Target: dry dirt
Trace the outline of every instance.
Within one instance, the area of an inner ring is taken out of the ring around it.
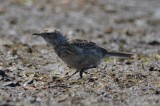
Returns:
[[[58,0],[4,0],[0,0],[0,106],[40,106],[67,105],[84,106],[86,105],[99,106],[160,106],[160,0]],[[117,51],[134,53],[139,55],[133,59],[106,58],[97,68],[88,70],[88,74],[84,75],[84,79],[80,79],[78,74],[67,80],[64,78],[68,75],[72,74],[75,70],[69,68],[57,57],[52,48],[47,45],[44,40],[38,37],[32,36],[32,34],[48,27],[53,27],[61,30],[62,33],[67,34],[68,38],[74,39],[77,38],[91,40],[111,51]]]

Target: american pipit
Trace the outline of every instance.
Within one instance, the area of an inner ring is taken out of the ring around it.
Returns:
[[[103,58],[113,56],[123,57],[128,58],[130,58],[134,55],[133,54],[114,52],[110,52],[108,51],[104,48],[97,45],[96,43],[85,40],[78,39],[72,40],[68,40],[66,36],[65,36],[57,30],[53,29],[46,29],[39,33],[33,33],[33,35],[37,35],[43,37],[46,42],[53,47],[53,48],[55,52],[61,60],[65,63],[70,67],[75,68],[77,71],[67,78],[69,78],[75,74],[79,72],[80,74],[80,78],[84,77],[83,76],[83,72],[85,72],[85,70],[97,67],[97,66],[101,61]]]

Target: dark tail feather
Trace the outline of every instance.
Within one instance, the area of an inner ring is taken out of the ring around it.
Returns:
[[[136,55],[132,54],[126,53],[112,52],[108,52],[106,56],[112,56],[121,57],[128,58],[132,58]]]

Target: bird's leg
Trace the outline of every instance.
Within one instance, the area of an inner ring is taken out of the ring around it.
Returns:
[[[89,73],[85,71],[87,70],[82,71],[86,74],[87,74]]]
[[[82,79],[83,78],[83,74],[84,70],[81,70],[79,74],[80,74],[80,78]]]
[[[68,79],[72,77],[72,76],[79,72],[79,70],[76,70],[72,75],[68,76],[67,80]]]
[[[88,72],[86,72],[87,69],[96,68],[98,66],[93,66],[91,67],[82,69],[85,70],[83,72],[86,74],[88,74]]]
[[[85,71],[85,70],[93,68],[96,68],[96,66],[92,66],[94,67],[85,68],[79,71],[80,70],[75,70],[77,71],[72,74],[73,75],[68,76],[67,80],[68,79],[72,77],[72,76],[79,72],[81,72],[79,74],[81,79],[82,77],[83,79],[83,73],[87,74],[89,73]]]

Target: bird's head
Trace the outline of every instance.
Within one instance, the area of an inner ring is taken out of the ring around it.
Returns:
[[[63,34],[59,32],[61,31],[51,28],[46,28],[48,29],[44,29],[42,32],[36,33],[31,34],[34,35],[35,35],[43,37],[47,43],[53,46],[55,46],[59,44],[62,44],[67,43],[67,38],[66,37],[62,35]]]

